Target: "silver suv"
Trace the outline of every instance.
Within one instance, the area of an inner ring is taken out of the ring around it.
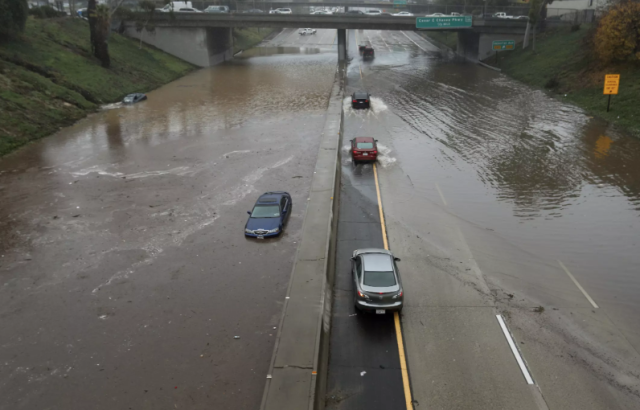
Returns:
[[[352,269],[354,284],[354,304],[357,310],[374,311],[378,314],[383,314],[389,311],[401,311],[403,307],[403,290],[397,267],[395,262],[401,259],[395,258],[391,252],[383,249],[368,248],[353,251]]]

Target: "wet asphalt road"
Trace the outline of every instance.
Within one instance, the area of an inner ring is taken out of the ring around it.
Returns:
[[[579,110],[483,68],[453,61],[414,33],[367,31],[350,34],[351,55],[357,43],[368,40],[376,50],[376,60],[363,63],[356,54],[349,69],[348,92],[362,87],[372,92],[372,110],[355,112],[346,105],[344,155],[348,155],[347,140],[356,136],[374,136],[380,143],[379,174],[390,249],[400,258],[406,292],[402,323],[415,408],[474,409],[634,409],[640,404],[638,337],[638,219],[638,158],[640,142],[589,117]],[[388,385],[364,376],[353,384],[344,373],[361,364],[357,355],[330,370],[328,400],[334,408],[370,408],[367,392],[384,390]],[[504,317],[535,383],[528,386],[496,320],[497,313]],[[343,188],[363,194],[367,190],[349,181],[358,177],[359,168],[343,167]],[[385,391],[397,397],[397,409],[405,408],[401,390]],[[579,283],[598,307],[594,306],[574,282]],[[336,302],[336,318],[342,314]],[[336,299],[344,289],[336,289]]]
[[[231,63],[198,71],[148,94],[148,101],[129,107],[114,106],[0,160],[0,370],[0,409],[255,409],[259,407],[282,304],[290,276],[329,95],[333,84],[337,55],[328,50],[263,49],[242,55]],[[244,239],[243,230],[247,215],[259,193],[284,189],[293,195],[293,213],[283,237],[261,242]]]

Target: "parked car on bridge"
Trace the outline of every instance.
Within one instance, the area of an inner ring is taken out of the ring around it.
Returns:
[[[248,211],[249,218],[245,226],[245,236],[254,237],[261,239],[269,237],[277,236],[281,234],[290,216],[292,208],[292,200],[289,193],[281,191],[276,191],[272,192],[266,192],[259,197],[252,211]]]
[[[171,10],[175,11],[179,11],[180,8],[193,8],[192,2],[190,1],[172,1],[163,7],[159,9],[156,9],[156,11],[165,12],[170,12]]]
[[[248,14],[264,14],[265,12],[263,10],[259,9],[251,9],[243,11],[243,13]]]
[[[361,10],[349,10],[344,13],[344,14],[355,15],[364,15],[365,13]]]
[[[370,95],[368,92],[364,91],[355,91],[352,95],[352,108],[370,108]]]
[[[373,162],[377,160],[378,151],[377,148],[377,140],[370,137],[358,137],[351,140],[351,146],[352,160],[354,164],[363,161],[369,161]]]
[[[446,16],[445,14],[441,13],[431,13],[433,14],[429,14],[424,17],[442,17]]]
[[[333,12],[326,10],[317,10],[310,13],[312,15],[332,15],[333,13]]]
[[[450,12],[450,16],[454,16],[458,17],[462,15],[461,14],[456,12],[452,12],[451,14]]]
[[[363,60],[370,59],[368,58],[373,59],[375,56],[374,49],[370,46],[366,46],[364,50],[363,51]]]
[[[391,15],[393,15],[393,16],[410,17],[414,16],[414,14],[406,11],[403,11],[399,12]]]
[[[125,104],[130,104],[139,103],[137,102],[143,101],[147,99],[146,95],[142,93],[134,93],[128,95],[124,97],[123,102]]]
[[[367,9],[365,12],[366,15],[373,16],[378,16],[382,14],[382,11],[379,9]]]
[[[204,9],[204,12],[209,13],[229,13],[229,7],[227,6],[216,6],[212,5]]]
[[[316,30],[311,28],[303,28],[298,31],[298,34],[303,35],[311,35],[316,34]]]
[[[513,19],[513,16],[507,15],[507,13],[503,12],[497,12],[492,15],[492,17],[496,18],[507,19]]]
[[[396,263],[401,260],[395,257],[390,251],[383,249],[367,248],[353,251],[352,259],[352,275],[354,283],[354,307],[360,311],[373,311],[377,314],[384,314],[388,311],[401,311],[403,307],[403,289]]]
[[[278,8],[274,10],[273,9],[273,13],[269,12],[272,14],[292,14],[292,10],[289,8]]]
[[[186,8],[181,8],[176,11],[181,12],[185,12],[198,13],[202,13],[202,11],[194,8],[188,8],[184,7]]]

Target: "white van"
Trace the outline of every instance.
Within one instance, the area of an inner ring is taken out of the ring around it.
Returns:
[[[156,9],[156,11],[165,12],[169,12],[173,9],[174,12],[178,12],[181,8],[193,8],[192,3],[191,1],[174,1],[166,5],[162,8],[158,9]]]

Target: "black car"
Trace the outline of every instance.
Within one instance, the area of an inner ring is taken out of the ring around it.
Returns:
[[[133,93],[135,94],[130,94],[126,96],[123,100],[124,105],[125,104],[133,104],[147,99],[147,95],[140,93]]]
[[[292,200],[289,193],[281,191],[267,192],[260,196],[255,205],[252,211],[248,211],[249,217],[245,227],[245,236],[254,237],[261,239],[268,237],[277,236],[281,234],[292,210]]]
[[[359,10],[349,10],[345,12],[345,14],[358,15],[364,15],[365,13],[363,11]]]
[[[374,54],[374,50],[372,47],[368,46],[366,46],[363,52],[363,59],[369,59],[367,58],[373,59],[375,55]]]
[[[370,108],[370,95],[368,92],[364,91],[357,91],[352,94],[352,107],[355,108]]]
[[[359,44],[358,48],[359,52],[363,52],[367,46],[367,44],[366,43],[363,43]]]

